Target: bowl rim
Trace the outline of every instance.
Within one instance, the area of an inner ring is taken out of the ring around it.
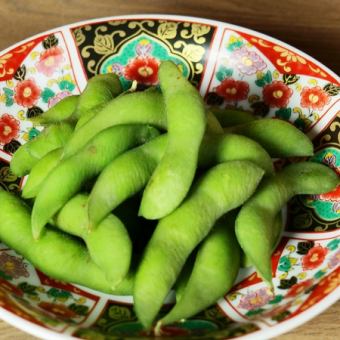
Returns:
[[[261,32],[238,25],[217,20],[193,16],[171,14],[149,13],[143,13],[139,14],[130,14],[113,16],[109,16],[83,20],[72,23],[59,26],[53,28],[30,36],[15,43],[4,49],[0,50],[0,56],[19,46],[36,38],[53,33],[57,31],[68,30],[87,24],[91,24],[105,22],[112,20],[150,19],[155,20],[164,19],[197,23],[201,23],[218,27],[236,29],[249,34],[260,37],[280,45],[306,58],[325,70],[340,84],[340,77],[328,67],[308,54],[297,48],[276,38]],[[263,328],[249,334],[234,339],[242,340],[257,340],[268,339],[280,335],[298,327],[320,314],[340,299],[340,287],[337,288],[313,306],[291,319],[283,321],[271,327]],[[17,328],[34,336],[44,339],[47,337],[52,340],[67,339],[80,339],[67,334],[57,332],[24,319],[9,311],[0,306],[0,319]]]

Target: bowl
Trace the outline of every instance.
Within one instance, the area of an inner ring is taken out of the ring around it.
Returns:
[[[289,121],[305,132],[313,141],[315,148],[314,161],[324,163],[340,173],[340,96],[339,77],[311,57],[282,42],[257,32],[230,24],[193,17],[161,15],[134,15],[91,20],[60,27],[37,35],[14,45],[0,53],[0,185],[8,191],[19,192],[26,179],[14,176],[8,168],[13,152],[22,144],[35,137],[40,131],[27,119],[40,114],[66,96],[79,93],[84,89],[87,79],[98,73],[116,72],[126,90],[135,79],[140,87],[157,83],[158,60],[169,59],[181,65],[183,72],[199,89],[208,104],[228,106],[251,111],[263,117],[273,117]],[[298,197],[287,204],[285,232],[272,258],[275,293],[275,299],[252,268],[242,269],[232,290],[215,305],[184,322],[165,328],[168,337],[187,339],[249,339],[261,339],[273,337],[300,325],[323,311],[339,298],[340,254],[339,224],[340,218],[340,187],[324,195]],[[1,243],[0,248],[0,318],[17,327],[38,337],[53,339],[70,338],[101,339],[147,338],[136,318],[131,297],[110,296],[82,287],[53,280],[37,270],[23,258]]]

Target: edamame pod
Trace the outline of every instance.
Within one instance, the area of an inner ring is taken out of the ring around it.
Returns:
[[[275,217],[282,208],[285,203],[295,195],[302,194],[319,194],[327,192],[334,188],[339,183],[339,179],[334,171],[321,164],[310,162],[300,162],[288,166],[271,178],[265,180],[253,196],[246,203],[241,209],[236,220],[236,235],[239,243],[244,252],[249,258],[254,265],[259,275],[272,287],[271,255],[273,244],[273,226]]]
[[[237,125],[248,123],[253,121],[257,119],[256,118],[253,114],[249,112],[232,109],[222,109],[218,107],[210,107],[209,110],[211,110],[223,128],[231,127]]]
[[[105,168],[99,176],[93,188],[89,197],[88,210],[89,214],[90,228],[93,229],[104,218],[121,203],[138,192],[143,189],[150,178],[159,161],[164,153],[167,141],[167,136],[163,135],[139,147],[129,151],[116,158],[108,165]]]
[[[136,275],[134,291],[135,310],[140,321],[146,328],[150,327],[162,305],[163,301],[176,280],[186,260],[194,249],[206,236],[219,217],[243,204],[254,192],[264,173],[259,167],[248,161],[231,161],[216,166],[207,171],[197,182],[184,202],[171,214],[160,220],[147,246]]]
[[[282,229],[283,227],[282,215],[281,211],[280,211],[275,218],[274,221],[272,228],[272,250],[271,254],[274,252],[280,241]],[[246,268],[252,266],[252,263],[248,256],[243,252],[242,251],[241,258],[241,267]]]
[[[59,148],[51,151],[39,160],[33,167],[29,175],[22,192],[22,197],[26,199],[36,197],[44,181],[47,177],[50,172],[56,167],[60,160],[63,152],[63,148]]]
[[[167,135],[165,134],[135,149],[129,151],[114,159],[102,172],[99,176],[91,192],[88,205],[89,213],[90,227],[94,227],[124,200],[134,195],[145,187],[157,165],[163,156],[167,141]],[[265,170],[267,174],[273,174],[273,165],[270,157],[260,145],[246,137],[230,134],[224,134],[222,135],[206,135],[201,144],[198,163],[200,167],[206,167],[232,160],[248,160],[252,162]]]
[[[93,77],[89,79],[87,84],[79,99],[76,111],[76,117],[79,118],[85,113],[99,105],[106,104],[118,95],[123,91],[119,78],[115,73],[110,73],[106,74],[100,74]]]
[[[122,284],[120,289],[113,291],[105,277],[104,273],[92,261],[85,247],[73,238],[66,234],[51,229],[47,229],[43,237],[39,240],[34,240],[31,233],[30,216],[29,208],[17,197],[5,191],[0,191],[0,239],[10,247],[26,258],[37,268],[46,274],[61,281],[70,282],[86,286],[90,288],[108,293],[121,294],[127,293],[132,287],[131,278]]]
[[[61,124],[57,124],[46,127],[39,135],[32,140],[21,146],[14,154],[10,165],[11,169],[17,176],[21,176],[26,175],[37,162],[44,156],[51,151],[58,148],[63,147],[71,136],[73,129],[70,124],[63,123]]]
[[[267,174],[273,174],[274,170],[271,158],[265,150],[256,142],[246,137],[240,135],[224,133],[226,134],[210,135],[206,134],[201,145],[199,155],[199,166],[210,166],[219,163],[234,160],[248,160],[252,162],[265,170]]]
[[[157,166],[143,193],[139,214],[145,218],[150,219],[159,219],[169,214],[182,202],[189,190],[196,172],[199,148],[205,131],[206,119],[204,104],[202,98],[197,90],[182,74],[175,64],[169,61],[163,61],[160,66],[158,75],[162,92],[164,97],[164,101],[167,118],[168,132],[168,140],[165,152],[160,162]]]
[[[88,195],[82,194],[78,194],[65,204],[56,216],[55,221],[56,225],[62,230],[83,239],[87,246],[90,255],[92,259],[104,272],[113,289],[120,283],[127,274],[130,267],[132,252],[132,245],[128,233],[123,224],[117,217],[111,214],[102,221],[95,230],[89,230],[88,225],[87,207]]]
[[[223,128],[215,116],[211,111],[207,111],[207,133],[216,134],[223,134],[224,132]]]
[[[99,174],[103,168],[121,153],[132,147],[145,142],[155,137],[159,134],[158,130],[152,127],[143,125],[127,125],[123,126],[117,126],[104,130],[94,137],[81,151],[69,158],[63,160],[59,164],[48,176],[35,200],[32,212],[32,230],[34,238],[39,238],[41,231],[46,224],[63,205],[75,195],[82,187],[85,182]]]
[[[235,217],[222,219],[216,222],[215,226],[199,247],[191,274],[187,282],[184,282],[185,286],[178,300],[176,295],[176,303],[169,313],[157,323],[156,329],[160,329],[161,325],[166,325],[176,321],[188,318],[194,315],[213,304],[220,298],[230,290],[238,274],[240,266],[240,249],[235,236],[234,227]]]
[[[273,119],[269,118],[267,119],[261,119],[227,129],[226,132],[232,132],[236,134],[240,134],[250,138],[257,142],[273,157],[284,157],[307,156],[313,155],[313,145],[307,135],[306,135],[290,123],[279,119]]]
[[[54,124],[67,121],[73,121],[74,119],[73,115],[76,109],[79,99],[79,95],[72,95],[67,97],[66,97],[61,100],[42,114],[38,116],[30,118],[33,123],[41,125],[45,125]]]
[[[109,102],[98,114],[75,132],[65,148],[65,159],[75,153],[88,143],[88,141],[101,131],[114,125],[131,124],[148,124],[162,128],[166,128],[166,117],[164,110],[162,95],[155,91],[150,91],[146,92],[137,92],[118,97]]]

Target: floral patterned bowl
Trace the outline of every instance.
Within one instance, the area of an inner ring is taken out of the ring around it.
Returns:
[[[197,18],[161,15],[139,15],[107,18],[68,25],[32,37],[1,52],[0,63],[0,186],[10,191],[20,191],[25,179],[14,176],[8,168],[13,153],[19,146],[37,135],[40,131],[31,125],[28,118],[39,114],[65,97],[83,90],[88,78],[98,73],[114,72],[118,74],[124,87],[129,88],[133,80],[137,80],[140,87],[157,83],[158,60],[169,59],[180,65],[185,75],[198,87],[208,103],[234,107],[252,111],[258,115],[288,120],[307,133],[313,141],[315,148],[314,160],[327,164],[340,173],[340,97],[339,77],[309,56],[277,40],[247,29],[219,22]],[[287,206],[286,228],[283,237],[272,258],[275,292],[273,297],[253,269],[242,270],[232,290],[216,304],[187,321],[165,328],[169,337],[222,339],[239,338],[263,339],[271,337],[292,329],[320,313],[340,297],[340,242],[338,229],[340,218],[340,187],[328,194],[295,198]],[[42,338],[59,338],[114,339],[146,337],[133,311],[131,297],[110,296],[81,287],[56,281],[45,276],[12,250],[0,244],[0,317],[13,325]],[[165,312],[170,305],[164,305]]]

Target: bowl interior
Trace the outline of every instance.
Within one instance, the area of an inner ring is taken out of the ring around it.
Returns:
[[[37,116],[66,96],[79,93],[84,89],[87,79],[99,73],[117,72],[125,89],[129,88],[133,81],[137,81],[139,90],[157,84],[157,73],[160,60],[170,59],[179,65],[184,73],[198,88],[208,104],[250,111],[259,116],[287,120],[309,135],[315,146],[314,161],[326,164],[339,174],[340,168],[339,129],[340,125],[339,78],[325,67],[308,56],[281,42],[258,33],[240,27],[203,19],[171,16],[153,16],[149,15],[106,19],[75,24],[56,29],[33,37],[2,52],[0,59],[0,186],[7,190],[19,193],[26,178],[18,178],[9,171],[9,162],[16,149],[39,134],[41,128],[31,124],[28,118]],[[339,245],[340,191],[339,187],[329,194],[294,198],[287,206],[285,233],[272,258],[275,292],[273,297],[252,268],[242,269],[232,290],[216,304],[187,321],[165,328],[166,336],[185,338],[192,337],[224,339],[250,334],[254,339],[273,336],[298,325],[324,309],[336,300],[339,275],[340,250]],[[56,281],[42,274],[23,258],[5,245],[0,244],[0,317],[32,333],[43,336],[55,334],[68,335],[90,339],[101,339],[113,337],[148,337],[136,319],[131,297],[110,296],[81,287]],[[276,161],[277,167],[295,160]],[[161,313],[167,312],[171,305],[165,304]]]

